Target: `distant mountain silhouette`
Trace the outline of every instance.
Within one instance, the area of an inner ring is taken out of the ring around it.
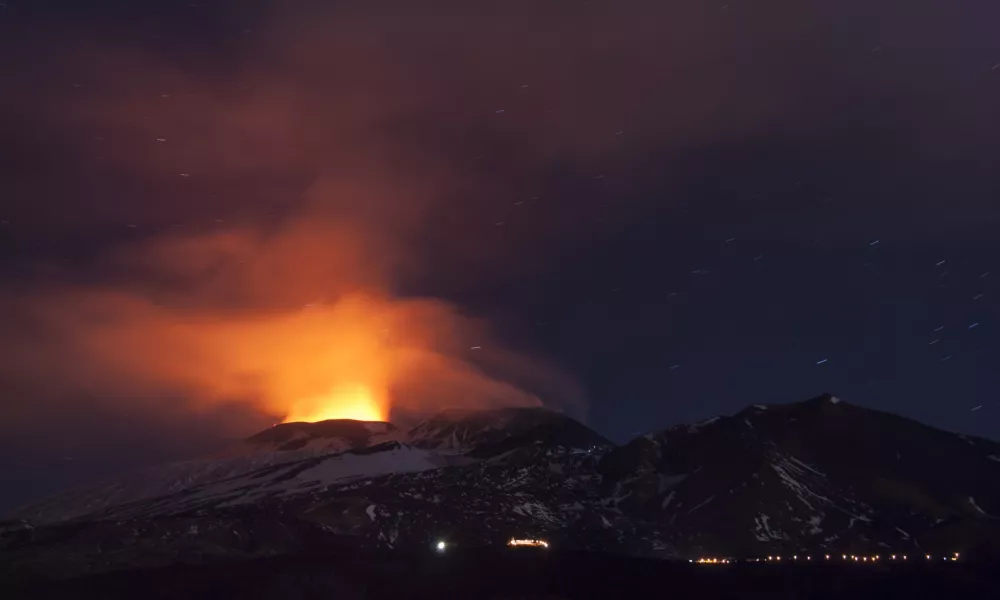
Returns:
[[[844,554],[993,556],[1000,544],[1000,443],[946,432],[895,415],[862,408],[826,395],[799,403],[750,406],[736,414],[647,434],[618,447],[583,425],[560,413],[534,408],[444,412],[404,432],[389,424],[345,420],[277,425],[220,454],[132,474],[97,486],[73,491],[21,510],[0,531],[0,561],[8,573],[29,570],[70,574],[215,558],[239,559],[304,552],[310,548],[349,545],[359,548],[428,551],[440,539],[457,548],[499,546],[513,536],[544,536],[554,548],[589,550],[652,557],[803,555],[811,560]]]

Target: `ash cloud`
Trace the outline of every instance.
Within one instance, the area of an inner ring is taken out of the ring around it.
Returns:
[[[521,350],[501,349],[486,325],[446,298],[454,290],[507,288],[522,277],[546,277],[577,249],[617,226],[670,202],[669,185],[685,154],[765,136],[793,145],[829,140],[832,132],[874,124],[889,129],[888,143],[948,154],[954,135],[984,112],[983,106],[950,102],[949,61],[939,60],[946,38],[925,24],[868,31],[845,26],[855,3],[821,9],[788,0],[762,5],[638,2],[510,2],[481,7],[458,1],[425,4],[296,2],[221,4],[154,3],[92,11],[68,2],[65,16],[19,6],[0,27],[0,47],[6,56],[35,56],[35,69],[8,69],[4,79],[16,93],[0,96],[0,197],[4,197],[0,304],[7,318],[0,331],[0,411],[13,453],[57,444],[78,455],[104,433],[130,447],[135,440],[108,423],[133,422],[152,445],[180,452],[251,432],[281,417],[291,396],[308,396],[324,385],[323,376],[361,373],[380,384],[395,405],[420,412],[443,404],[548,402],[583,413],[583,393],[572,377]],[[614,210],[573,186],[606,173]],[[956,115],[900,139],[896,126],[919,124],[924,106]],[[870,50],[878,45],[899,64],[906,55],[911,68],[876,70]],[[984,24],[972,37],[994,39]]]

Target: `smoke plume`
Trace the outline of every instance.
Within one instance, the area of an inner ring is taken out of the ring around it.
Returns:
[[[896,16],[878,32],[850,31],[852,4],[818,8],[787,0],[764,5],[628,2],[382,3],[292,2],[125,3],[97,11],[66,2],[66,21],[24,3],[0,21],[0,50],[6,56],[40,56],[32,68],[8,68],[0,101],[1,288],[0,295],[0,425],[15,449],[37,445],[31,432],[50,429],[43,442],[76,449],[96,443],[73,431],[99,432],[136,446],[153,438],[187,448],[189,439],[244,435],[279,419],[350,415],[384,418],[451,407],[548,404],[581,414],[584,396],[572,378],[521,348],[506,348],[467,304],[447,300],[468,293],[510,292],[513,282],[556,276],[581,244],[672,201],[669,182],[685,165],[677,158],[715,147],[740,153],[760,132],[791,147],[872,123],[888,131],[901,122],[914,140],[886,136],[892,147],[943,147],[944,134],[912,125],[924,121],[920,90],[948,74],[938,48],[895,31]],[[984,107],[942,102],[960,123],[978,132]],[[876,63],[871,47],[895,48],[877,55],[911,66]],[[864,55],[860,67],[842,68],[845,52]]]

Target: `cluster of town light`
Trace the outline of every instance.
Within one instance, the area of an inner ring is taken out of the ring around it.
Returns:
[[[508,541],[508,546],[513,547],[525,546],[528,547],[539,547],[548,548],[549,545],[546,541],[538,539],[521,539],[513,538]]]
[[[703,564],[729,564],[732,559],[724,558],[700,558],[695,562]]]
[[[875,563],[883,560],[882,555],[855,555],[841,554],[841,561],[846,561],[868,563]],[[737,560],[730,558],[701,557],[697,559],[691,559],[687,562],[702,564],[728,564]],[[742,562],[782,562],[782,555],[771,555],[764,558],[751,558]],[[812,555],[794,555],[786,557],[786,561],[812,561]],[[891,561],[907,561],[909,556],[892,554],[887,559]],[[940,557],[946,561],[959,561],[960,554],[956,551],[952,556],[944,555]],[[824,554],[823,561],[836,560],[830,554]],[[934,555],[926,554],[924,560],[934,560]]]
[[[512,538],[506,543],[510,547],[533,547],[548,548],[549,544],[547,541],[539,539],[526,539]],[[434,549],[439,553],[443,553],[448,549],[449,545],[445,540],[437,540],[434,544]]]
[[[548,548],[549,544],[545,540],[537,539],[527,539],[511,538],[506,544],[510,547],[535,547]],[[882,555],[854,555],[842,554],[840,560],[844,561],[868,563],[874,563],[882,560]],[[739,561],[729,557],[701,557],[697,559],[689,559],[689,563],[708,564],[728,564]],[[770,555],[765,558],[753,558],[747,559],[741,562],[782,562],[782,555]],[[812,555],[793,555],[787,558],[794,563],[801,560],[812,561]],[[435,549],[442,554],[447,548],[447,543],[442,540],[435,543]],[[899,555],[893,554],[889,556],[889,561],[908,561],[908,555]],[[956,551],[952,556],[944,555],[940,557],[946,561],[957,561],[961,555]],[[835,558],[828,554],[824,554],[823,560],[828,561]],[[934,556],[926,553],[925,560],[934,560]]]

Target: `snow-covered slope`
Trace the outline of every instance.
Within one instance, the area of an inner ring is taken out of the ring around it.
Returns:
[[[48,523],[83,518],[90,515],[103,513],[116,506],[182,492],[192,488],[230,479],[264,468],[354,449],[366,448],[406,436],[389,423],[342,420],[331,420],[318,423],[293,423],[279,424],[211,456],[138,470],[104,482],[69,491],[16,511],[14,517],[28,519],[35,523]]]
[[[257,506],[323,490],[334,484],[393,473],[406,473],[423,471],[453,465],[467,464],[472,459],[411,447],[395,442],[387,442],[376,446],[282,463],[196,486],[191,486],[178,493],[136,500],[109,507],[98,513],[91,513],[90,518],[113,519],[149,518],[193,513],[244,506]]]
[[[289,455],[298,458],[314,455],[326,454],[367,447],[390,441],[406,441],[406,434],[388,422],[369,422],[344,419],[323,421],[314,423],[298,422],[280,424],[254,435],[242,442],[218,454],[217,457],[256,455],[278,453],[296,453]]]
[[[52,523],[83,518],[104,512],[113,507],[152,498],[169,495],[212,482],[224,480],[259,469],[303,459],[299,453],[269,453],[222,458],[202,459],[173,463],[153,468],[142,469],[102,483],[68,491],[15,511],[13,517],[27,519],[36,524]]]
[[[484,411],[446,411],[405,432],[390,423],[347,420],[331,420],[314,423],[287,423],[274,426],[212,456],[137,471],[103,483],[71,491],[21,509],[12,516],[40,524],[118,514],[116,507],[144,505],[155,499],[178,494],[201,498],[237,494],[229,490],[255,490],[264,495],[270,494],[271,474],[280,478],[311,464],[324,469],[336,468],[373,476],[385,473],[411,470],[416,464],[438,466],[455,463],[454,455],[468,454],[481,458],[538,441],[580,448],[609,443],[604,438],[564,415],[542,409],[525,408]],[[310,482],[319,485],[330,482],[319,477]]]
[[[536,442],[567,447],[584,448],[607,445],[611,443],[595,432],[563,414],[540,408],[507,408],[481,411],[465,411],[453,410],[445,411],[411,429],[407,435],[408,443],[418,447],[452,451],[472,452],[482,457],[526,444]]]
[[[390,428],[369,424],[347,426],[357,434],[351,450],[320,453],[305,447],[326,435],[300,434],[300,428],[273,429],[250,439],[269,450],[201,462],[202,476],[172,479],[189,467],[160,470],[159,480],[148,472],[141,483],[110,485],[43,503],[21,514],[36,524],[76,518],[75,525],[21,529],[15,535],[32,540],[40,561],[80,561],[79,548],[99,538],[97,563],[118,560],[100,549],[118,544],[145,544],[156,549],[193,527],[218,532],[212,551],[237,554],[272,543],[274,552],[289,552],[309,540],[324,545],[348,538],[360,546],[384,548],[420,547],[442,538],[464,545],[502,544],[512,536],[543,536],[558,546],[656,556],[878,553],[959,551],[969,555],[1000,550],[1000,443],[936,430],[899,416],[873,411],[826,396],[792,405],[754,405],[738,413],[648,434],[618,448],[566,416],[532,410],[442,414],[403,436]],[[370,445],[385,434],[408,439]]]
[[[608,455],[601,465],[612,501],[624,510],[672,524],[676,544],[703,553],[765,554],[772,552],[869,551],[913,549],[919,544],[933,544],[940,531],[966,520],[993,521],[1000,510],[1000,465],[989,459],[1000,447],[996,442],[943,432],[897,416],[858,407],[827,395],[800,404],[752,406],[733,416],[712,419],[693,426],[680,426],[640,438]]]

